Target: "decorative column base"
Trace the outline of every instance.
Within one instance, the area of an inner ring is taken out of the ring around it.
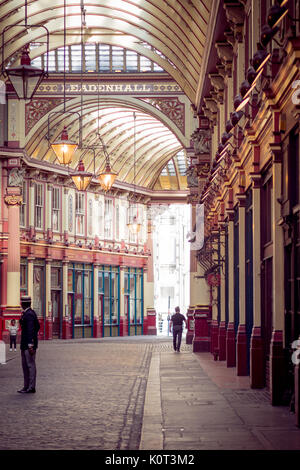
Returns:
[[[236,365],[236,346],[235,335],[234,324],[233,322],[229,322],[227,326],[226,337],[226,359],[227,367],[235,367]]]
[[[253,327],[252,331],[250,347],[250,384],[251,388],[265,388],[265,364],[264,349],[263,340],[261,336],[261,327]]]
[[[101,326],[100,322],[98,318],[94,318],[93,327],[93,337],[96,338],[100,338],[101,336]]]
[[[147,308],[147,315],[146,324],[146,328],[144,328],[144,335],[157,335],[156,318],[156,312],[154,308]],[[144,320],[144,326],[145,324],[145,318]]]
[[[237,362],[236,360],[237,366],[237,375],[240,376],[247,376],[248,374],[247,359],[247,345],[246,326],[244,325],[239,325],[237,335]]]
[[[52,340],[53,338],[53,322],[52,317],[47,317],[45,321],[45,340]]]
[[[190,307],[188,308],[187,317],[187,327],[186,340],[186,344],[192,344],[194,335],[194,307]]]
[[[211,341],[209,327],[210,313],[209,306],[196,306],[194,314],[194,320],[195,324],[194,335],[192,343],[193,347],[193,352],[210,352],[210,343]]]
[[[62,339],[72,339],[72,329],[71,322],[67,319],[63,319],[62,326]]]
[[[270,347],[270,384],[271,404],[274,406],[282,405],[283,403],[284,384],[286,383],[286,373],[284,365],[283,338],[283,331],[273,331],[272,336]]]
[[[220,322],[218,339],[219,349],[219,360],[221,361],[225,361],[226,359],[226,328],[225,321]]]
[[[219,328],[218,321],[216,320],[212,320],[211,325],[211,347],[210,351],[213,355],[214,356],[214,360],[217,360],[218,359],[219,351],[218,336],[219,338]]]

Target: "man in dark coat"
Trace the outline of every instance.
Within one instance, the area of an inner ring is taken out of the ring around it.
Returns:
[[[180,308],[176,306],[175,310],[175,314],[172,315],[170,323],[170,330],[172,324],[173,336],[173,343],[174,351],[180,352],[180,348],[182,335],[183,327],[183,322],[185,322],[187,328],[187,322],[185,317],[180,312]]]
[[[21,299],[21,305],[23,310],[20,321],[21,329],[21,342],[20,347],[21,351],[22,365],[24,380],[24,387],[20,390],[17,391],[20,393],[35,393],[36,389],[36,350],[38,346],[38,332],[40,328],[39,322],[36,313],[31,307],[31,300],[30,296],[23,296]]]

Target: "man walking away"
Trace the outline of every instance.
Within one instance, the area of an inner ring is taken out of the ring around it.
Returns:
[[[171,330],[171,326],[172,324],[173,336],[173,343],[174,351],[180,352],[180,348],[182,336],[183,326],[183,322],[185,322],[187,329],[187,322],[185,316],[180,313],[180,308],[176,306],[175,310],[175,314],[172,315],[170,322],[170,332]]]
[[[36,313],[31,307],[31,296],[23,296],[21,299],[21,305],[23,310],[20,321],[21,329],[21,342],[20,347],[21,351],[22,365],[24,380],[24,388],[17,391],[20,393],[35,393],[36,381],[36,350],[38,346],[38,332],[40,328],[39,322]]]

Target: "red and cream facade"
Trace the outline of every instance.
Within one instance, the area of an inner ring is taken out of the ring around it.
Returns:
[[[204,243],[201,249],[191,252],[193,276],[191,302],[188,314],[193,320],[194,335],[190,330],[187,338],[194,346],[194,351],[210,351],[216,360],[224,361],[227,367],[235,367],[237,376],[249,375],[252,388],[268,387],[272,405],[288,404],[296,408],[299,425],[299,366],[297,362],[297,343],[299,349],[300,321],[299,277],[300,205],[299,181],[300,143],[299,137],[300,109],[300,48],[299,23],[294,27],[290,18],[286,18],[282,26],[284,41],[281,49],[273,42],[271,58],[249,104],[244,109],[244,116],[231,131],[230,146],[223,159],[217,156],[222,137],[234,111],[233,102],[246,73],[260,37],[262,27],[266,22],[266,2],[224,2],[217,16],[223,15],[223,23],[217,21],[210,38],[211,42],[202,75],[203,79],[198,98],[199,132],[206,132],[211,142],[211,164],[208,176],[200,174],[207,157],[204,152],[195,153],[194,166],[198,174],[198,188],[191,190],[190,199],[194,208],[199,204],[204,204]],[[211,53],[214,47],[217,53]]]

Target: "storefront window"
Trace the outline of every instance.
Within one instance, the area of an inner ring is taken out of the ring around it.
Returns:
[[[68,272],[68,295],[69,311],[72,317],[73,337],[92,337],[93,333],[93,271],[91,265],[79,264],[74,264],[72,268]]]
[[[143,270],[138,268],[129,268],[125,273],[124,285],[125,301],[125,313],[128,319],[128,334],[133,335],[142,334],[143,324]]]
[[[119,282],[119,267],[107,266],[103,266],[99,268],[98,282],[99,296],[99,311],[101,315],[103,334],[103,336],[117,336],[119,332],[120,305],[119,298],[120,283]]]
[[[20,286],[21,296],[27,294],[27,263],[25,259],[23,259],[21,260],[20,269]]]
[[[60,188],[56,187],[54,187],[52,193],[52,227],[53,231],[60,231]]]
[[[37,316],[42,317],[45,315],[44,302],[44,261],[35,260],[35,263],[33,269],[33,300],[32,304]]]

